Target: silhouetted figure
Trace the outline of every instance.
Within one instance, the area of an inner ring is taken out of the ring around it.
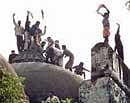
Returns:
[[[55,65],[60,66],[62,67],[63,65],[63,57],[59,57],[62,55],[62,51],[59,49],[55,47],[53,48],[54,50],[54,59],[53,60]]]
[[[45,102],[46,103],[60,103],[60,101],[58,97],[53,94],[55,93],[51,92],[50,92],[48,97]],[[42,103],[43,103],[43,102],[42,101]]]
[[[36,41],[37,43],[36,39],[34,39],[31,44],[30,49],[31,50],[36,53],[41,53],[39,54],[43,55],[43,51],[41,45],[37,45]]]
[[[10,55],[9,56],[9,60],[8,60],[10,64],[12,64],[14,59],[19,55],[15,53],[15,50],[12,50]]]
[[[105,38],[104,43],[108,43],[108,38],[110,34],[109,28],[110,30],[109,17],[110,11],[108,9],[104,4],[102,4],[98,7],[97,12],[97,13],[101,15],[102,17],[103,15],[102,25],[103,23],[103,37]],[[101,8],[105,8],[106,10],[107,11],[103,14],[100,12],[99,11]]]
[[[24,43],[23,39],[24,29],[21,25],[21,21],[19,20],[17,24],[14,17],[15,17],[15,12],[13,15],[13,22],[15,26],[15,28],[14,28],[17,41],[17,47],[19,52],[21,52],[23,49],[24,44],[22,43]]]
[[[120,30],[120,26],[117,22],[118,27],[117,31],[115,35],[115,46],[114,51],[116,51],[117,49],[118,54],[122,60],[123,62],[124,58],[124,54],[122,42],[120,38],[120,32],[119,34]]]
[[[47,37],[47,43],[48,41],[47,48],[47,49],[52,47],[52,49],[54,45],[54,41],[51,37]]]
[[[90,72],[89,70],[83,67],[84,65],[84,63],[82,62],[80,62],[79,65],[77,65],[73,67],[75,70],[74,72],[78,75],[79,75],[83,76],[82,75],[84,76],[84,80],[86,78],[85,73],[83,70]]]
[[[42,54],[45,58],[46,56],[46,52],[45,48],[46,42],[44,41],[41,42]]]
[[[60,49],[59,40],[55,40],[55,48]]]
[[[96,68],[99,70],[95,71],[96,70],[92,71],[91,72],[91,80],[94,84],[95,82],[98,78],[99,78],[107,76],[105,77],[107,77],[111,75],[111,70],[110,72],[109,65],[107,63],[104,68],[100,69],[102,68]],[[93,69],[92,68],[92,70],[93,70]]]
[[[54,64],[53,60],[54,58],[54,54],[55,56],[53,46],[54,46],[54,42],[52,38],[51,37],[47,37],[47,40],[48,44],[46,50],[46,61],[47,63],[51,63]]]
[[[61,57],[66,56],[64,57],[69,57],[69,59],[67,63],[65,64],[65,68],[70,70],[71,71],[72,71],[72,67],[74,62],[74,57],[73,53],[66,48],[66,45],[62,45],[63,55],[62,53]]]
[[[28,11],[27,10],[27,15],[25,24],[25,28],[24,39],[24,50],[30,49],[29,48],[31,44],[31,30],[30,25],[29,16],[30,12]]]
[[[41,42],[41,46],[44,54],[45,50],[46,51],[44,48],[46,44],[46,42],[44,41]]]

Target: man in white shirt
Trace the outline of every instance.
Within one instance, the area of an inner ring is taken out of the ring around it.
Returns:
[[[46,100],[45,103],[60,103],[60,101],[58,97],[56,96],[51,92],[50,91],[49,96]]]
[[[15,17],[15,12],[13,15],[13,22],[15,26],[15,28],[14,28],[17,41],[17,47],[19,52],[21,52],[23,49],[23,45],[24,47],[23,43],[23,39],[24,29],[21,25],[21,21],[19,20],[17,24],[14,17]]]

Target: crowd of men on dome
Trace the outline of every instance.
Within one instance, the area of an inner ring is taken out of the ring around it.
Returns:
[[[26,51],[31,50],[37,49],[38,51],[38,52],[42,53],[42,54],[45,58],[45,62],[48,63],[63,67],[63,57],[69,57],[69,59],[67,63],[65,65],[65,69],[67,69],[71,71],[74,71],[71,69],[75,69],[75,71],[74,72],[79,75],[84,75],[84,79],[85,77],[85,72],[83,70],[90,72],[90,71],[84,68],[84,63],[82,62],[79,63],[79,65],[73,67],[74,61],[74,55],[71,51],[67,49],[66,45],[62,45],[60,48],[59,40],[53,40],[52,37],[48,37],[43,41],[42,42],[41,36],[45,35],[46,33],[46,26],[44,26],[44,31],[43,33],[41,28],[40,30],[39,24],[40,26],[40,21],[36,21],[36,23],[34,25],[30,26],[31,24],[31,20],[30,22],[29,17],[33,17],[32,13],[29,11],[27,11],[26,21],[25,23],[25,27],[21,26],[21,20],[18,20],[18,22],[16,22],[15,17],[15,12],[13,15],[13,21],[15,28],[14,27],[15,33],[17,44],[17,48],[19,53]],[[13,63],[13,59],[17,56],[20,55],[15,53],[15,50],[12,50],[10,55],[9,56],[9,63]],[[44,19],[44,13],[41,9],[42,19]],[[47,45],[45,49],[45,47],[46,43]],[[61,49],[62,46],[62,50]],[[63,52],[61,51],[63,50]]]
[[[59,40],[55,40],[55,42],[51,37],[47,37],[47,39],[43,41],[42,42],[41,36],[45,35],[46,33],[46,26],[44,26],[44,31],[43,33],[41,28],[40,30],[39,24],[40,26],[40,21],[36,21],[36,22],[34,25],[30,26],[31,23],[29,19],[30,15],[33,19],[33,16],[31,12],[29,11],[27,11],[26,21],[25,23],[25,27],[23,27],[21,26],[21,22],[19,19],[17,23],[16,24],[15,17],[15,12],[13,15],[13,21],[15,28],[14,27],[15,32],[15,36],[16,36],[18,52],[20,53],[20,52],[29,50],[33,50],[37,48],[39,52],[41,52],[44,57],[45,55],[46,60],[44,61],[47,63],[49,63],[63,67],[63,57],[69,57],[69,59],[67,63],[65,64],[65,68],[71,71],[74,71],[71,69],[75,69],[75,73],[79,75],[84,75],[84,79],[85,77],[85,73],[83,70],[90,72],[90,71],[84,68],[84,63],[82,62],[78,63],[80,64],[76,66],[73,66],[74,62],[74,54],[65,46],[67,45],[62,45],[62,50],[61,49],[59,42]],[[109,18],[110,12],[108,8],[103,4],[102,4],[96,9],[97,13],[101,15],[103,18],[102,22],[103,26],[103,33],[104,43],[107,44],[108,44],[108,38],[110,34],[110,27]],[[115,46],[114,51],[118,50],[117,51],[119,56],[122,60],[123,62],[124,58],[123,47],[120,37],[120,24],[117,23],[118,27],[117,31],[115,35]],[[10,52],[11,53],[9,57],[9,63],[12,63],[13,58],[14,58],[19,54],[16,54],[14,50]],[[103,8],[107,11],[103,13],[100,12],[100,10],[101,8]],[[44,13],[41,9],[42,19],[44,19]],[[45,47],[46,43],[47,45],[45,49]],[[62,51],[63,50],[63,53]]]

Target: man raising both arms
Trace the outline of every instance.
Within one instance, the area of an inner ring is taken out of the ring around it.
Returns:
[[[21,52],[23,49],[24,44],[23,43],[23,39],[24,29],[21,25],[21,21],[19,19],[17,24],[15,20],[14,16],[15,18],[15,13],[13,13],[13,22],[15,26],[15,28],[14,28],[17,41],[17,47],[19,52]]]
[[[102,22],[103,26],[103,38],[105,39],[104,42],[104,43],[108,43],[108,38],[110,34],[110,30],[109,32],[110,28],[109,17],[110,12],[107,7],[103,4],[102,4],[98,7],[97,12],[97,13],[101,15],[103,18]],[[107,11],[103,14],[100,12],[99,12],[101,8],[103,8]]]

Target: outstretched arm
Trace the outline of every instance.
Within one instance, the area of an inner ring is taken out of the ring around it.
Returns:
[[[119,26],[118,27],[116,34],[119,34],[120,30],[120,24],[119,23],[115,23]]]
[[[85,68],[82,69],[89,72],[91,71]]]
[[[100,9],[103,7],[103,4],[101,4],[96,11],[96,12],[102,16],[104,15],[100,12],[99,13]]]
[[[29,17],[29,11],[27,11],[26,21],[25,25],[25,29],[27,25],[28,25]]]
[[[43,20],[44,18],[44,14],[43,10],[41,10],[42,18]]]
[[[125,5],[127,6],[130,2],[130,0],[126,2]]]
[[[29,20],[29,11],[27,11],[26,22],[30,21]]]
[[[15,13],[13,13],[13,22],[15,26],[16,24],[15,17]]]
[[[108,14],[110,13],[109,9],[104,5],[103,6],[106,10]]]
[[[78,66],[73,66],[72,69],[74,69]]]
[[[44,35],[46,34],[46,26],[44,26],[44,32],[41,34]]]

